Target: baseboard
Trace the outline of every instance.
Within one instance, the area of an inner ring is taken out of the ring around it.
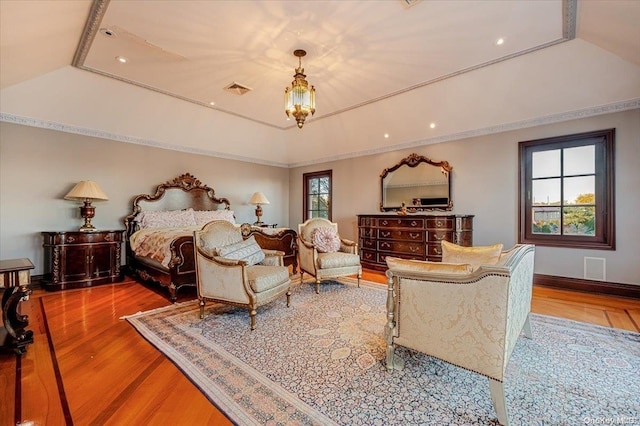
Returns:
[[[534,278],[533,282],[535,286],[549,287],[553,288],[591,293],[602,294],[612,296],[619,296],[640,299],[640,285],[626,284],[575,278],[564,277],[540,274],[534,274]]]
[[[30,278],[30,288],[33,289],[39,289],[44,288],[43,283],[44,275],[31,275]]]

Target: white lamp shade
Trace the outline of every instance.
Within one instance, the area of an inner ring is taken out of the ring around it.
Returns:
[[[249,201],[250,204],[258,205],[265,204],[270,204],[269,200],[266,197],[263,193],[259,192],[255,192],[252,196]]]
[[[69,200],[83,200],[87,199],[94,200],[108,200],[107,196],[95,181],[81,181],[76,184],[71,191],[65,195],[64,199]]]

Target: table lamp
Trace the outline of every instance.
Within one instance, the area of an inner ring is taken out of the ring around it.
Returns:
[[[250,199],[249,203],[257,206],[255,212],[257,220],[254,224],[259,226],[263,224],[262,220],[261,222],[262,210],[261,205],[264,204],[270,204],[270,203],[264,194],[260,192],[255,192]]]
[[[69,193],[67,193],[64,199],[69,200],[79,200],[84,201],[84,205],[80,207],[80,213],[82,218],[84,218],[84,224],[80,227],[79,231],[84,232],[92,232],[98,230],[91,224],[91,220],[95,215],[95,208],[91,204],[93,200],[108,200],[108,198],[96,182],[90,181],[82,181],[77,183]]]

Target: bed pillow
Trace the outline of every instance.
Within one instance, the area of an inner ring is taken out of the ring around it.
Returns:
[[[471,273],[473,270],[471,264],[437,262],[403,259],[394,257],[386,256],[386,262],[389,269],[400,269],[405,271],[418,272],[428,272],[461,275],[465,275]]]
[[[261,248],[257,243],[253,235],[246,240],[218,248],[218,254],[222,257],[235,260],[243,260],[247,262],[249,266],[257,264],[261,262],[265,259],[265,255]]]
[[[329,253],[336,252],[341,248],[341,243],[339,238],[335,229],[331,227],[317,227],[312,233],[312,241],[319,253]]]
[[[140,214],[138,221],[141,229],[152,228],[181,227],[193,226],[197,225],[194,217],[194,213],[192,209],[188,209],[186,210],[162,211],[148,211]]]
[[[497,244],[489,246],[483,246],[465,247],[445,241],[441,241],[442,249],[442,262],[449,263],[467,263],[471,265],[474,271],[482,265],[493,265],[498,263],[503,248],[503,244]]]
[[[205,225],[205,224],[215,220],[225,220],[233,224],[235,224],[234,212],[230,210],[212,210],[210,211],[195,211],[193,212],[196,225],[201,226]]]

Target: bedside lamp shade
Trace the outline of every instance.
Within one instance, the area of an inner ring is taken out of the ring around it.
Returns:
[[[257,220],[253,225],[261,225],[264,223],[261,221],[262,211],[261,204],[270,204],[269,200],[266,197],[263,193],[259,192],[255,192],[250,199],[249,203],[257,206],[255,212]]]
[[[95,216],[95,208],[91,204],[93,200],[108,200],[107,196],[98,185],[96,182],[90,181],[81,181],[74,186],[71,191],[65,195],[64,199],[69,200],[80,200],[84,202],[84,205],[80,207],[81,216],[84,218],[84,224],[79,230],[83,232],[89,232],[97,230],[91,223],[91,219]]]

